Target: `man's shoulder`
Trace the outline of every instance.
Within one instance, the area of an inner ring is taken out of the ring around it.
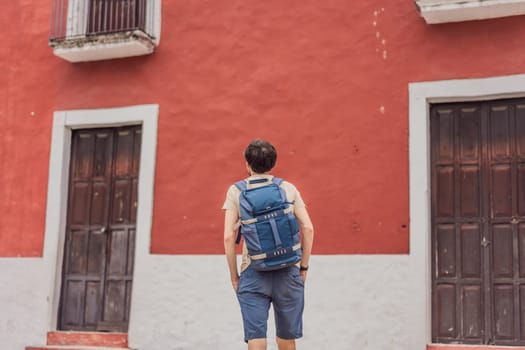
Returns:
[[[291,189],[289,190],[297,191],[297,187],[292,183],[284,179],[283,180],[281,184],[281,187]]]
[[[238,186],[238,183],[240,183],[240,181],[238,182],[236,182],[230,185],[227,192],[229,193],[234,192],[240,192],[240,190]]]

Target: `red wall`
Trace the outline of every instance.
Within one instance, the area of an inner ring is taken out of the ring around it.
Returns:
[[[0,118],[3,134],[0,140],[0,213],[0,256],[42,256],[48,168],[53,111],[58,110],[96,108],[155,103],[160,105],[152,243],[151,252],[164,254],[222,253],[222,203],[228,185],[245,175],[242,150],[253,137],[267,138],[276,145],[279,155],[275,173],[298,185],[306,201],[316,228],[315,253],[409,253],[408,130],[408,82],[480,77],[525,73],[525,53],[521,44],[525,33],[525,22],[523,17],[427,26],[411,1],[343,0],[269,0],[265,1],[223,0],[203,1],[181,0],[163,1],[161,44],[152,56],[91,63],[71,64],[53,56],[47,44],[50,3],[21,0],[2,4],[2,26],[4,33],[0,50]]]

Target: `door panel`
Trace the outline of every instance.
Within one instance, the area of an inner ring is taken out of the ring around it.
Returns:
[[[481,232],[478,224],[464,224],[460,226],[461,240],[460,244],[461,248],[461,264],[462,268],[461,275],[466,278],[481,278]]]
[[[89,246],[90,258],[88,261],[88,274],[93,275],[103,275],[105,266],[106,246],[106,235],[99,229],[95,230],[92,230],[89,239]]]
[[[519,258],[519,277],[521,278],[525,278],[525,224],[523,223],[518,226],[518,235],[519,253],[520,251]]]
[[[77,179],[85,178],[89,178],[91,174],[92,168],[92,164],[94,148],[94,135],[87,133],[78,133],[74,139],[76,146],[77,151],[74,155],[74,162],[72,168],[72,176]]]
[[[113,149],[113,136],[111,132],[98,131],[94,135],[95,140],[94,165],[92,170],[93,172],[93,177],[102,180],[106,179],[111,177],[111,168]]]
[[[464,336],[467,339],[473,339],[474,341],[482,337],[482,293],[481,286],[477,285],[465,285],[462,290],[462,299],[464,300],[462,312],[462,324]]]
[[[480,189],[482,185],[481,158],[483,153],[482,132],[480,118],[481,110],[478,104],[467,104],[463,105],[441,105],[431,110],[432,191],[433,257],[432,261],[435,273],[433,275],[433,342],[458,342],[458,338],[467,343],[481,343],[483,336],[484,298],[482,263],[484,257],[480,247],[482,239],[483,225],[481,218],[482,208]]]
[[[437,273],[439,277],[456,277],[456,240],[455,227],[451,225],[439,225],[437,231],[437,263],[438,269]]]
[[[455,195],[454,190],[454,181],[455,175],[453,166],[442,166],[437,169],[437,188],[438,194],[436,206],[437,208],[437,216],[442,217],[454,217],[454,199]]]
[[[492,232],[493,235],[492,240],[493,266],[492,270],[494,278],[505,277],[512,278],[513,274],[513,255],[508,253],[512,253],[513,239],[511,229],[509,225],[493,225]]]
[[[85,322],[86,326],[92,327],[96,327],[98,320],[98,316],[97,312],[99,303],[100,305],[101,296],[99,282],[87,282],[86,287],[86,291]]]
[[[524,217],[519,215],[518,204],[521,196],[518,171],[520,164],[518,153],[518,145],[522,143],[525,135],[518,133],[516,128],[519,123],[521,105],[524,101],[497,101],[489,104],[488,109],[488,116],[492,130],[488,134],[488,143],[493,150],[489,155],[488,163],[491,170],[489,174],[491,178],[490,185],[489,205],[491,209],[491,215],[488,219],[494,244],[489,248],[494,261],[490,276],[493,292],[493,304],[490,306],[493,320],[490,330],[494,343],[505,345],[524,345],[525,343],[521,330],[523,321],[521,317],[520,291],[525,282],[520,276],[520,258],[525,252],[520,241],[519,228],[520,223],[524,221]]]
[[[68,257],[69,259],[68,270],[69,274],[84,274],[86,269],[87,261],[86,262],[88,235],[86,231],[76,230],[71,232]]]
[[[492,168],[492,178],[491,195],[492,193],[491,208],[492,218],[503,217],[507,217],[511,216],[512,207],[511,198],[512,200],[511,189],[511,166],[506,164],[504,165],[494,165]]]
[[[460,169],[460,177],[459,181],[460,197],[460,211],[459,215],[464,218],[471,217],[479,217],[480,213],[480,190],[479,186],[480,182],[479,166],[467,165],[463,165]]]
[[[457,334],[456,305],[456,288],[454,284],[446,284],[444,283],[437,286],[435,292],[435,300],[436,304],[435,311],[437,314],[437,318],[438,322],[436,326],[437,330],[437,338],[456,338]]]
[[[525,257],[525,100],[502,100],[498,101],[432,105],[431,110],[432,196],[433,308],[433,341],[439,343],[479,343],[509,345],[525,345]]]
[[[480,122],[479,113],[477,108],[464,108],[460,110],[458,130],[459,156],[462,161],[472,161],[476,162],[479,160],[480,150]]]
[[[102,182],[94,182],[93,185],[93,194],[91,200],[90,225],[96,225],[105,226],[108,220],[109,200],[110,189],[108,183]]]
[[[118,132],[116,148],[117,148],[116,156],[115,169],[115,176],[126,176],[130,175],[131,171],[131,167],[133,160],[133,151],[134,133],[130,130],[122,130]]]
[[[434,122],[433,131],[436,134],[434,138],[437,141],[433,144],[434,148],[435,158],[437,162],[452,162],[454,159],[454,118],[452,109],[442,108],[434,110],[438,117],[434,117]]]
[[[72,187],[72,199],[70,203],[71,221],[71,225],[84,226],[87,224],[88,220],[89,205],[90,190],[89,183],[85,182],[77,181]]]
[[[130,219],[130,223],[136,223],[136,221],[137,217],[136,217],[138,205],[138,180],[139,179],[135,178],[132,180],[131,187],[131,198]]]
[[[64,303],[69,306],[62,315],[63,323],[66,327],[73,327],[81,322],[82,322],[81,317],[83,313],[83,306],[84,302],[83,298],[84,292],[84,285],[83,281],[75,280],[74,278],[70,278],[65,286],[65,297]]]
[[[490,139],[488,144],[491,151],[491,160],[497,160],[507,159],[510,155],[509,115],[509,106],[490,106],[489,123],[489,135]]]
[[[514,327],[513,286],[508,284],[499,284],[494,286],[494,308],[495,330],[495,338],[501,340],[512,339],[514,335]]]
[[[516,148],[517,146],[516,153],[517,157],[523,159],[525,158],[525,137],[522,136],[525,135],[525,105],[517,103],[516,108],[516,125],[515,129],[516,141]]]
[[[520,311],[518,316],[520,321],[520,328],[519,332],[520,336],[520,339],[523,340],[525,339],[525,308],[521,307]],[[523,285],[519,287],[519,299],[518,301],[520,305],[525,305],[525,285],[524,287]]]
[[[129,223],[130,199],[131,184],[129,179],[119,179],[114,182],[115,193],[113,197],[111,223],[114,225],[125,223]]]
[[[133,170],[133,164],[138,170],[140,155],[140,126],[118,128],[79,130],[73,132],[70,184],[70,190],[64,259],[63,286],[61,299],[59,328],[65,330],[98,331],[126,331],[129,318],[129,307],[132,282],[134,249],[138,172]]]
[[[517,201],[517,208],[518,216],[522,216],[521,217],[525,216],[525,163],[519,163],[517,166],[517,178],[518,176],[517,183],[517,195],[516,193]]]

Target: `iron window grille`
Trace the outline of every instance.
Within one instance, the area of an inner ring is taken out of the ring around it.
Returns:
[[[154,13],[156,0],[53,0],[49,43],[52,46],[67,42],[73,42],[99,40],[101,36],[117,36],[122,34],[138,36],[154,39]]]

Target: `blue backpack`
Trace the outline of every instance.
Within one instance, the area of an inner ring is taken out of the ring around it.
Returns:
[[[247,180],[238,181],[235,185],[241,192],[239,201],[241,226],[237,238],[239,244],[241,234],[244,237],[252,267],[260,271],[267,271],[281,269],[298,263],[301,259],[302,254],[298,224],[291,203],[287,201],[285,192],[280,186],[283,180],[278,178],[248,180],[250,184],[255,184],[267,182],[269,183],[259,187],[247,189]]]

